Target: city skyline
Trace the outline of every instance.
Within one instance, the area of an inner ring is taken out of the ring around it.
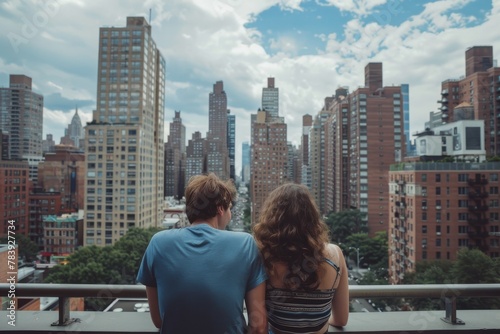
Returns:
[[[410,88],[410,133],[422,129],[430,111],[437,111],[440,85],[443,80],[463,76],[463,54],[465,49],[474,45],[493,45],[494,59],[498,59],[500,33],[493,24],[500,18],[500,1],[438,1],[413,3],[409,1],[344,1],[335,5],[330,1],[254,1],[250,3],[229,0],[224,2],[170,1],[167,5],[159,1],[116,3],[112,1],[103,5],[96,2],[54,1],[33,3],[6,1],[0,5],[0,16],[6,38],[0,42],[0,85],[8,86],[8,74],[23,74],[33,78],[33,90],[45,97],[43,139],[49,132],[58,140],[71,120],[76,104],[84,124],[91,120],[91,112],[96,108],[97,56],[98,41],[95,37],[100,26],[121,24],[126,16],[144,16],[148,21],[151,8],[153,36],[166,60],[166,96],[165,120],[171,120],[176,109],[182,111],[188,139],[195,130],[206,135],[208,108],[206,97],[214,80],[223,80],[228,96],[228,108],[236,117],[236,171],[241,170],[241,143],[250,139],[250,115],[260,107],[260,93],[267,77],[275,77],[280,90],[280,112],[289,126],[288,139],[297,145],[300,141],[302,115],[314,115],[320,110],[325,97],[332,96],[338,86],[349,86],[351,92],[359,86],[364,67],[368,62],[384,61],[385,85],[408,83]],[[173,16],[173,11],[183,14]]]

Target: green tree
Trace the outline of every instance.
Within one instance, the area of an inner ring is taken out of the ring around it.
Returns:
[[[453,262],[449,261],[427,261],[417,262],[414,273],[406,273],[404,280],[404,284],[467,284],[490,283],[499,283],[500,267],[500,261],[492,259],[480,251],[476,250],[462,249],[458,254],[457,260]],[[457,304],[458,309],[495,309],[500,308],[500,300],[497,298],[461,298],[458,295]],[[442,300],[427,298],[409,299],[410,304],[418,310],[428,310],[443,309],[444,305]]]
[[[326,218],[325,222],[328,226],[330,230],[332,241],[338,244],[344,243],[349,235],[356,233],[366,233],[367,231],[366,227],[363,222],[364,215],[358,210],[347,210],[335,213],[330,213]]]
[[[59,265],[51,269],[50,273],[44,282],[53,283],[96,284],[135,284],[136,276],[144,253],[152,237],[159,229],[152,228],[146,229],[132,228],[117,242],[112,246],[101,247],[93,246],[82,247],[69,257],[67,265]],[[89,298],[85,300],[86,305],[86,309],[97,310],[102,310],[108,305],[111,300],[104,298]]]
[[[380,269],[384,272],[383,277],[387,277],[388,253],[387,232],[381,231],[376,233],[375,237],[371,238],[365,233],[356,233],[347,237],[345,241],[341,246],[344,252],[353,259],[355,259],[357,255],[354,249],[359,248],[360,263],[366,263],[375,271]]]
[[[18,233],[15,237],[15,241],[18,246],[18,255],[19,259],[22,259],[28,262],[31,262],[35,260],[37,255],[39,251],[39,247],[27,236]],[[2,237],[0,240],[0,244],[8,244],[8,237]]]

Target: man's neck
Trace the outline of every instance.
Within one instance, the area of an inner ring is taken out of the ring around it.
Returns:
[[[191,226],[196,226],[202,224],[206,224],[216,229],[219,229],[218,226],[216,217],[212,217],[214,218],[206,219],[201,219],[197,220],[192,223],[191,222]]]

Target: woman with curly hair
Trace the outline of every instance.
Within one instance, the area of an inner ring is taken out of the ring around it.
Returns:
[[[258,223],[253,228],[254,236],[263,257],[269,278],[266,285],[266,305],[271,333],[324,333],[328,331],[329,326],[346,326],[349,314],[348,274],[344,257],[339,247],[329,243],[327,226],[321,219],[318,209],[307,188],[298,184],[288,183],[280,186],[270,193],[261,210]]]

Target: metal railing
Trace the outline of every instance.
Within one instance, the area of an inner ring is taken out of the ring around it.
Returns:
[[[456,315],[457,310],[456,305],[457,297],[500,297],[500,284],[430,284],[426,285],[349,285],[349,299],[390,297],[407,298],[439,298],[445,300],[445,316],[441,319],[448,323],[457,325],[463,323]],[[69,304],[70,297],[115,298],[147,298],[145,286],[139,285],[115,285],[93,284],[41,284],[19,283],[14,285],[16,297],[59,297],[59,319],[53,326],[65,326],[71,323]],[[0,283],[0,296],[7,296],[12,288],[12,284]]]

